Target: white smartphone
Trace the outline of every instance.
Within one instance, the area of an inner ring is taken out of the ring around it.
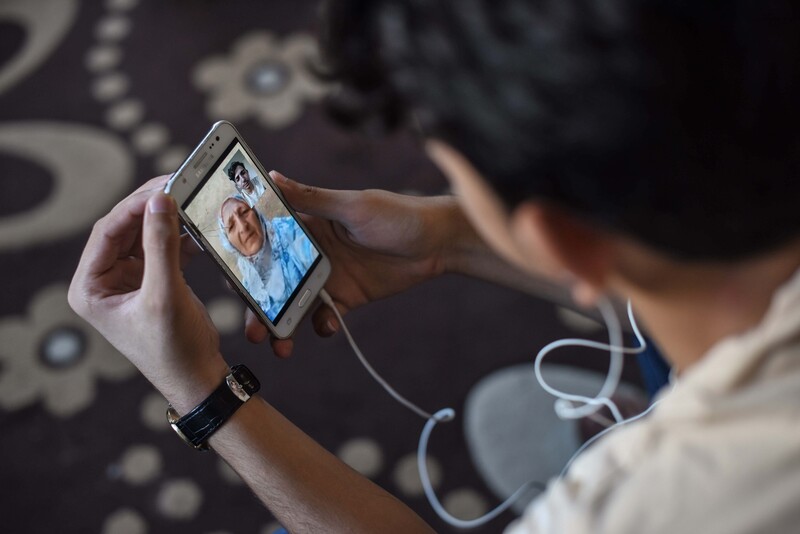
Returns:
[[[286,202],[278,188],[232,124],[226,121],[215,123],[203,140],[174,174],[164,190],[175,198],[180,216],[187,230],[199,245],[214,259],[241,297],[276,337],[285,338],[290,336],[323,287],[330,273],[331,264],[301,220]]]

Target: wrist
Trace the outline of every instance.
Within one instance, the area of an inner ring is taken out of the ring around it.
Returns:
[[[159,383],[153,382],[165,398],[180,415],[186,414],[207,398],[220,384],[230,372],[230,368],[219,353],[216,358],[200,366],[196,366],[179,372],[174,372],[163,375]]]
[[[209,450],[208,441],[249,399],[259,391],[260,387],[259,381],[246,366],[241,364],[232,367],[226,376],[210,395],[187,413],[181,415],[172,405],[168,408],[166,416],[169,423],[183,441],[197,450]]]

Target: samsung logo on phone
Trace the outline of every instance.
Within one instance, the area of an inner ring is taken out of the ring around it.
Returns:
[[[199,178],[202,173],[207,169],[207,165],[202,165],[202,164],[206,157],[210,154],[206,152],[200,156],[200,158],[194,163],[193,168],[197,170],[194,172],[195,178]]]
[[[195,173],[195,178],[199,178],[208,168],[208,165],[203,165],[199,167]]]

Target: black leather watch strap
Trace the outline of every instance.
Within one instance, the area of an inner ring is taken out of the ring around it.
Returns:
[[[168,412],[168,420],[179,435],[189,444],[198,449],[204,450],[208,449],[207,442],[211,435],[252,395],[260,390],[260,383],[245,365],[238,365],[231,368],[231,372],[211,395],[187,414],[175,420],[177,414],[170,408]]]

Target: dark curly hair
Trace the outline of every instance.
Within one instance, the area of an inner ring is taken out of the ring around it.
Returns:
[[[542,199],[684,260],[735,260],[767,251],[800,235],[800,82],[800,12],[792,0],[330,0],[324,5],[321,41],[326,75],[341,82],[328,104],[333,117],[348,126],[389,130],[401,126],[418,126],[427,137],[439,138],[461,151],[486,177],[510,206],[529,198]]]
[[[235,169],[240,166],[244,169],[246,170],[246,168],[242,162],[238,161],[233,161],[229,166],[227,172],[228,176],[231,181],[235,182]]]

